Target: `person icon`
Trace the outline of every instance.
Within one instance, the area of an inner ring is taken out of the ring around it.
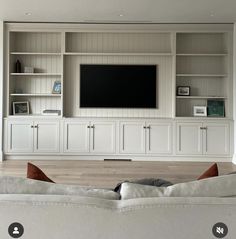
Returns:
[[[14,227],[13,235],[18,235],[19,234],[19,230],[18,227]]]
[[[10,224],[8,228],[8,232],[11,238],[21,238],[24,233],[24,229],[23,225],[17,222],[13,222],[15,223]]]

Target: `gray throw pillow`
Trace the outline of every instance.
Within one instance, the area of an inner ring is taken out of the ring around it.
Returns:
[[[129,181],[125,181],[118,184],[117,185],[114,190],[116,192],[120,192],[121,187],[122,183],[127,182],[136,184],[152,186],[159,187],[165,187],[173,185],[172,183],[163,179],[147,178],[143,178],[145,179],[141,179]]]

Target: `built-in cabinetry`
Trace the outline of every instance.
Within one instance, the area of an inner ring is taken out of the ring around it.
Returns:
[[[9,59],[8,76],[7,74],[8,82],[8,86],[7,115],[11,115],[14,114],[13,109],[13,102],[23,102],[28,101],[30,106],[30,115],[41,115],[43,111],[48,109],[59,110],[62,112],[63,106],[63,56],[61,52],[62,43],[61,40],[62,35],[61,32],[47,32],[15,31],[9,31],[9,44],[8,53]],[[53,88],[54,82],[61,82],[61,92],[57,94],[53,93]],[[25,67],[31,67],[35,70],[32,72],[25,72]],[[21,65],[21,69],[16,69],[16,62],[19,61]]]
[[[172,122],[161,122],[137,121],[135,122],[120,122],[120,153],[129,154],[172,154]]]
[[[193,106],[207,106],[207,100],[211,99],[222,100],[225,105],[225,117],[231,117],[231,112],[229,108],[230,93],[229,89],[230,85],[230,70],[229,65],[231,48],[229,43],[230,39],[229,33],[223,32],[213,33],[190,32],[176,33],[176,84],[177,88],[180,86],[190,86],[190,96],[178,95],[176,97],[176,117],[193,117]]]
[[[59,153],[60,137],[60,130],[59,121],[46,121],[18,120],[12,120],[7,122],[7,134],[8,142],[7,140],[8,150],[9,153]]]
[[[232,155],[232,127],[233,109],[232,46],[232,26],[228,24],[221,25],[187,24],[172,25],[146,24],[142,25],[134,24],[46,24],[24,23],[6,23],[5,53],[4,102],[4,149],[6,157],[49,155],[74,157],[101,158],[121,158],[163,160],[189,160],[194,158],[198,160],[220,158],[227,161]],[[136,109],[80,108],[80,68],[81,64],[137,64],[157,65],[157,109]],[[207,106],[208,99],[223,100],[225,107],[225,115],[220,119],[207,117],[199,118],[193,117],[193,106]],[[30,115],[13,115],[13,102],[24,102],[29,101]],[[177,95],[178,86],[190,86],[190,96]],[[41,113],[45,110],[60,110],[61,116],[46,116]],[[55,82],[61,82],[61,93],[53,93],[53,86]],[[32,73],[23,72],[26,66],[35,68]],[[16,69],[16,61],[21,62],[21,72]]]
[[[227,123],[213,123],[205,122],[207,123],[197,122],[177,123],[177,135],[176,133],[177,139],[177,148],[176,150],[177,154],[186,155],[212,155],[217,156],[228,155],[230,152],[230,125]]]
[[[115,153],[115,141],[116,131],[115,122],[105,121],[104,122],[100,121],[86,121],[74,120],[72,121],[66,121],[64,125],[64,152],[71,153],[80,153],[111,154]]]

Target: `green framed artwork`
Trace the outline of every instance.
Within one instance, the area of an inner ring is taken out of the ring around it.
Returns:
[[[224,117],[225,115],[225,104],[224,100],[207,100],[207,116],[210,117]]]

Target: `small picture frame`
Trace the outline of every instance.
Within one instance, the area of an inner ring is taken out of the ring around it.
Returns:
[[[193,115],[195,116],[202,117],[206,117],[207,115],[207,107],[205,106],[194,106],[193,111]]]
[[[59,81],[55,81],[53,87],[52,93],[55,94],[61,94],[61,82]]]
[[[13,102],[13,115],[29,115],[29,102],[27,101],[23,101],[25,102]]]
[[[177,96],[190,96],[190,86],[178,86],[177,89]]]

